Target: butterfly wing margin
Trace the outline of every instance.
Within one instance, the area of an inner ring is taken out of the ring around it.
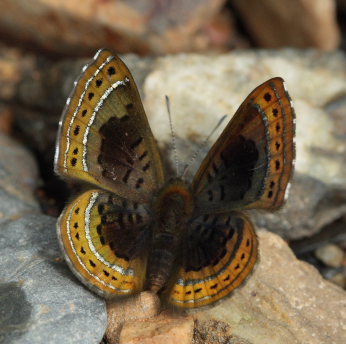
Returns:
[[[89,190],[76,198],[63,211],[57,223],[57,232],[61,248],[67,262],[72,271],[82,283],[99,295],[106,298],[137,293],[143,289],[146,266],[146,249],[149,232],[150,217],[143,206],[129,201],[125,201],[115,195],[99,190]]]
[[[253,270],[258,258],[258,240],[254,229],[249,219],[241,213],[234,213],[228,214],[206,215],[200,216],[193,220],[189,232],[189,237],[185,239],[186,244],[183,248],[181,265],[174,278],[170,282],[167,289],[163,295],[165,302],[180,309],[191,309],[213,305],[222,299],[231,295],[232,291],[244,283]]]
[[[103,188],[116,192],[123,197],[127,196],[136,199],[150,198],[151,192],[161,186],[164,180],[162,164],[157,144],[151,131],[136,85],[130,72],[121,59],[104,48],[98,52],[91,63],[85,67],[68,100],[61,119],[55,154],[55,172],[64,178],[75,178],[86,181]],[[145,190],[141,186],[145,184]]]
[[[197,205],[197,212],[204,213],[206,208],[219,212],[226,211],[230,209],[259,208],[274,210],[280,208],[284,201],[285,191],[292,173],[295,155],[294,137],[295,133],[295,115],[291,100],[285,88],[282,78],[277,77],[267,81],[252,91],[239,108],[203,161],[193,181],[193,188],[196,195]]]

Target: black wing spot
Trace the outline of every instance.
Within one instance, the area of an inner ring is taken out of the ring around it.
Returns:
[[[78,148],[76,148],[73,150],[73,154],[76,155],[78,154]]]
[[[97,224],[96,231],[97,229],[97,234],[100,235],[102,234],[102,226],[100,223],[98,226]]]
[[[210,289],[216,289],[218,285],[218,283],[213,284],[215,285],[210,286]]]
[[[275,169],[278,170],[280,169],[280,162],[281,161],[277,160],[275,162]]]
[[[86,253],[86,252],[82,246],[80,251],[84,256]]]
[[[279,133],[281,128],[280,124],[278,122],[276,125],[276,132]]]
[[[273,181],[270,182],[270,186],[271,190],[275,185],[275,182]]]
[[[242,261],[245,257],[245,254],[243,253],[242,252],[241,259]]]
[[[75,157],[71,159],[71,164],[72,166],[76,166],[77,162],[77,160]]]
[[[117,280],[117,278],[113,276],[112,275],[112,280],[115,280],[113,281]]]
[[[137,159],[142,160],[148,155],[148,151],[146,151],[144,152],[143,153],[140,157],[139,155],[139,158]]]
[[[107,71],[109,76],[111,77],[112,75],[116,74],[116,71],[114,67],[112,66],[110,67],[109,67]]]
[[[239,269],[241,267],[239,266],[241,265],[237,264],[234,269],[235,270]]]
[[[110,273],[108,271],[104,270],[103,271],[104,275],[107,277],[109,277]]]
[[[269,93],[265,93],[264,97],[263,98],[268,102],[270,102],[272,98],[271,94]]]
[[[275,144],[277,152],[279,150],[281,145],[279,144],[281,143],[277,142]]]
[[[189,295],[193,292],[192,291],[189,291],[185,292],[185,295]]]
[[[232,228],[231,227],[228,233],[227,238],[229,241],[233,236],[235,232],[236,231]]]
[[[150,168],[150,161],[141,169],[145,172]]]
[[[230,275],[226,275],[228,276],[222,280],[225,282],[228,281],[230,279]]]
[[[94,93],[93,92],[89,92],[88,94],[88,98],[90,102],[94,96]]]
[[[92,267],[96,267],[96,264],[90,259],[89,258],[89,262]]]
[[[273,192],[271,189],[268,193],[268,197],[269,199],[272,198],[273,194]]]
[[[85,117],[87,113],[87,111],[85,108],[82,112],[82,117]]]
[[[76,126],[73,133],[74,133],[75,137],[76,136],[79,134],[80,130],[80,126],[78,125],[76,125]]]
[[[80,210],[79,206],[78,208],[75,209],[75,214],[78,214]]]
[[[102,79],[97,79],[95,83],[96,85],[96,87],[100,87],[102,84]]]
[[[143,139],[143,137],[139,137],[136,141],[132,143],[130,147],[132,150],[137,147],[142,143]]]
[[[202,289],[203,288],[198,288],[193,291],[196,293],[197,293],[201,291]]]
[[[126,109],[130,112],[133,112],[131,111],[135,108],[134,107],[133,103],[130,103],[126,105]]]
[[[144,182],[144,179],[143,178],[139,178],[136,183],[135,188],[138,189],[139,189]]]
[[[105,240],[103,236],[100,236],[100,241],[102,245],[105,245]]]
[[[101,216],[103,214],[105,209],[104,204],[99,204],[98,207],[98,211]]]
[[[76,229],[79,227],[78,224],[78,222],[75,222],[73,227]]]
[[[278,109],[275,108],[272,110],[272,114],[273,112],[274,117],[277,117],[279,112]]]
[[[127,184],[129,177],[132,171],[131,169],[128,169],[125,175],[122,179],[125,184]]]
[[[249,247],[250,245],[250,241],[248,238],[246,241],[246,247]]]
[[[78,231],[75,236],[75,237],[78,241],[80,239]]]

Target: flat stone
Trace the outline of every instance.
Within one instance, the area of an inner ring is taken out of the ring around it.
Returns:
[[[88,343],[99,344],[104,334],[107,322],[107,318],[104,301],[86,290],[74,277],[63,260],[58,244],[55,227],[56,219],[42,215],[32,215],[0,225],[0,343],[25,343],[29,344],[64,343]]]
[[[142,319],[147,319],[159,315],[160,305],[160,301],[157,295],[149,291],[145,291],[137,295],[122,299],[116,299],[107,301],[108,323],[106,334],[107,341],[111,344],[118,344],[121,330],[125,322],[130,321],[135,322]]]
[[[161,343],[170,344],[191,344],[193,336],[194,322],[192,317],[174,317],[164,314],[154,318],[140,321],[128,321],[124,324],[121,332],[119,344],[163,344]]]

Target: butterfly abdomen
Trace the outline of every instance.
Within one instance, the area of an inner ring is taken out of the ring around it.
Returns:
[[[177,252],[179,247],[181,246],[182,234],[186,229],[186,224],[188,219],[191,215],[193,207],[192,195],[187,184],[179,180],[173,180],[163,187],[156,202],[157,218],[155,225],[150,258],[147,271],[147,289],[157,292],[164,286],[172,272],[174,266],[180,258]]]

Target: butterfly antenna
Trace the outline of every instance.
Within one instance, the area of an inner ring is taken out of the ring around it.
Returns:
[[[170,100],[168,96],[166,95],[165,97],[167,110],[169,118],[170,127],[172,140],[172,147],[174,156],[174,160],[176,168],[176,174],[178,177],[179,173],[179,164],[178,159],[176,142],[176,138],[174,130],[173,125],[170,108]]]
[[[195,152],[190,160],[190,162],[189,163],[185,165],[181,178],[184,179],[185,176],[188,170],[192,164],[198,156],[203,148],[205,147],[208,142],[210,138],[220,126],[225,119],[226,119],[227,115],[222,116],[216,125],[212,130],[208,136],[207,136],[203,142]]]

